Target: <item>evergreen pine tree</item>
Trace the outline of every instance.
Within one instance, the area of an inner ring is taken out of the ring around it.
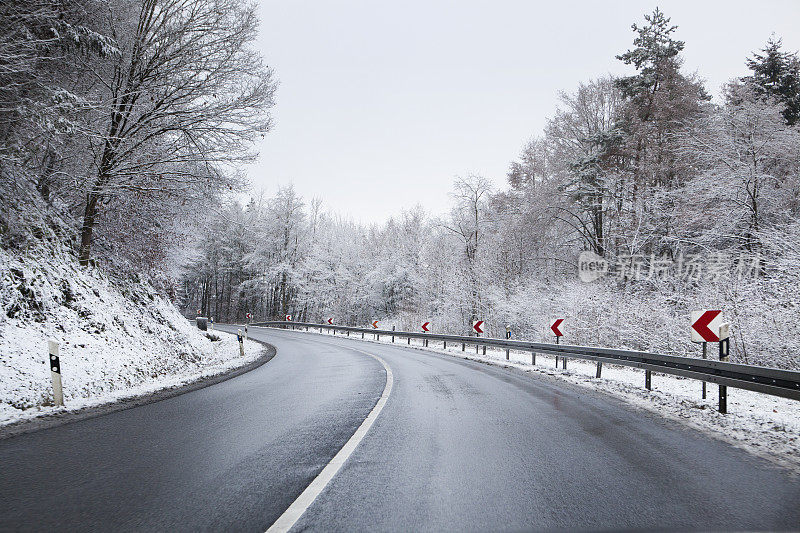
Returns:
[[[781,51],[782,41],[771,37],[763,49],[761,54],[754,53],[752,58],[747,59],[747,66],[754,73],[750,76],[744,77],[742,81],[752,84],[758,94],[774,97],[782,103],[785,107],[783,115],[789,125],[797,123],[800,118],[800,60],[796,53],[789,53]]]

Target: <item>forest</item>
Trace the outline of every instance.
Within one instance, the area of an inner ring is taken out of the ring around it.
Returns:
[[[508,325],[514,337],[551,342],[546,326],[552,317],[564,317],[565,342],[697,355],[700,350],[689,342],[689,313],[694,309],[722,309],[732,328],[732,361],[800,369],[800,59],[775,36],[742,60],[748,75],[731,78],[718,98],[712,98],[698,73],[685,72],[677,26],[658,8],[632,26],[631,45],[616,57],[632,74],[587,80],[563,92],[544,129],[525,141],[499,189],[488,176],[464,175],[453,180],[449,214],[439,217],[414,206],[382,224],[364,225],[287,185],[271,196],[249,192],[245,166],[256,158],[255,144],[270,131],[278,78],[252,46],[259,27],[253,4],[239,0],[22,0],[0,3],[0,159],[0,246],[21,254],[39,245],[115,277],[144,280],[171,296],[187,318],[199,312],[223,323],[282,318],[364,325],[378,319],[381,325],[413,330],[429,320],[435,332],[466,334],[473,319],[485,320],[490,336],[502,336]]]
[[[547,326],[551,317],[565,317],[566,342],[698,355],[700,349],[689,342],[689,312],[694,309],[722,309],[733,328],[733,360],[798,369],[800,250],[800,62],[796,53],[784,52],[780,39],[774,36],[750,57],[742,59],[751,74],[730,80],[716,104],[699,76],[682,71],[682,42],[673,37],[677,28],[660,9],[633,25],[633,43],[616,58],[636,70],[630,77],[590,79],[563,93],[544,131],[524,144],[516,160],[509,163],[506,188],[495,190],[486,176],[466,175],[453,182],[449,217],[435,217],[414,206],[382,225],[362,225],[324,209],[321,198],[307,198],[288,185],[271,197],[255,196],[248,203],[227,202],[208,227],[184,275],[184,309],[187,315],[199,311],[222,321],[242,321],[249,311],[257,321],[293,315],[294,320],[364,326],[377,319],[382,326],[417,331],[425,320],[438,332],[467,334],[472,320],[485,319],[490,336],[503,336],[508,325],[516,337],[552,342]],[[581,280],[578,258],[594,258],[604,269],[595,279]]]
[[[167,290],[177,275],[175,255],[189,245],[202,206],[224,202],[225,195],[246,186],[241,166],[257,157],[254,145],[272,126],[271,114],[277,84],[273,72],[252,46],[259,27],[254,4],[238,0],[18,0],[0,3],[0,134],[0,225],[3,248],[25,250],[26,244],[44,240],[75,256],[82,266],[96,266],[118,277],[145,274]]]

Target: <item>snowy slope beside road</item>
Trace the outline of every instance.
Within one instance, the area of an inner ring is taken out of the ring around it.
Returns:
[[[222,340],[213,342],[177,312],[174,306],[146,283],[114,283],[97,271],[81,269],[69,256],[46,253],[14,256],[0,249],[0,299],[3,309],[0,319],[0,425],[54,412],[49,368],[47,364],[47,339],[56,339],[60,344],[61,366],[66,408],[71,410],[99,404],[178,385],[244,365],[262,352],[259,344],[248,343],[244,360],[240,358],[235,336],[214,332]]]

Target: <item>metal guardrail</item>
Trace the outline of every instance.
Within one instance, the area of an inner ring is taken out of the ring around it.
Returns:
[[[529,342],[525,341],[483,337],[448,335],[430,333],[384,330],[324,324],[277,321],[267,321],[249,324],[253,326],[274,327],[313,328],[351,333],[373,334],[412,339],[419,339],[462,344],[462,351],[466,345],[484,346],[498,347],[511,350],[552,355],[564,358],[564,369],[568,357],[608,363],[644,369],[647,374],[646,383],[649,384],[649,375],[651,371],[685,377],[796,400],[800,400],[800,372],[707,359],[673,356],[647,352],[594,347]],[[723,397],[721,393],[719,406],[723,412]]]

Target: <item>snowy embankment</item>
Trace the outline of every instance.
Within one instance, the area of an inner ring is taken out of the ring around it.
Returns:
[[[186,384],[242,366],[258,358],[264,347],[252,341],[246,342],[244,359],[240,357],[236,336],[214,331],[207,335],[179,314],[175,307],[144,282],[113,282],[96,270],[79,268],[70,257],[46,253],[27,256],[10,254],[0,248],[0,301],[4,310],[0,316],[0,426],[27,419],[95,406]],[[54,407],[50,373],[47,361],[47,339],[56,340],[59,344],[65,407]]]
[[[686,424],[794,471],[800,474],[800,401],[781,398],[750,391],[728,387],[728,414],[722,414],[717,411],[718,387],[711,383],[707,383],[707,399],[701,398],[702,382],[696,380],[652,372],[652,391],[644,388],[644,371],[628,367],[603,363],[601,378],[595,378],[596,363],[584,360],[568,359],[567,370],[555,367],[555,357],[537,353],[536,365],[532,365],[530,352],[511,352],[507,362],[504,350],[487,348],[486,355],[476,354],[474,344],[462,352],[460,344],[443,349],[430,341],[428,349],[421,346],[421,341],[412,339],[412,347],[521,370],[543,378],[564,380],[579,386],[611,394],[634,406]],[[391,337],[382,336],[380,341],[367,338],[370,342],[391,343]],[[402,345],[407,346],[406,339],[402,339]]]

